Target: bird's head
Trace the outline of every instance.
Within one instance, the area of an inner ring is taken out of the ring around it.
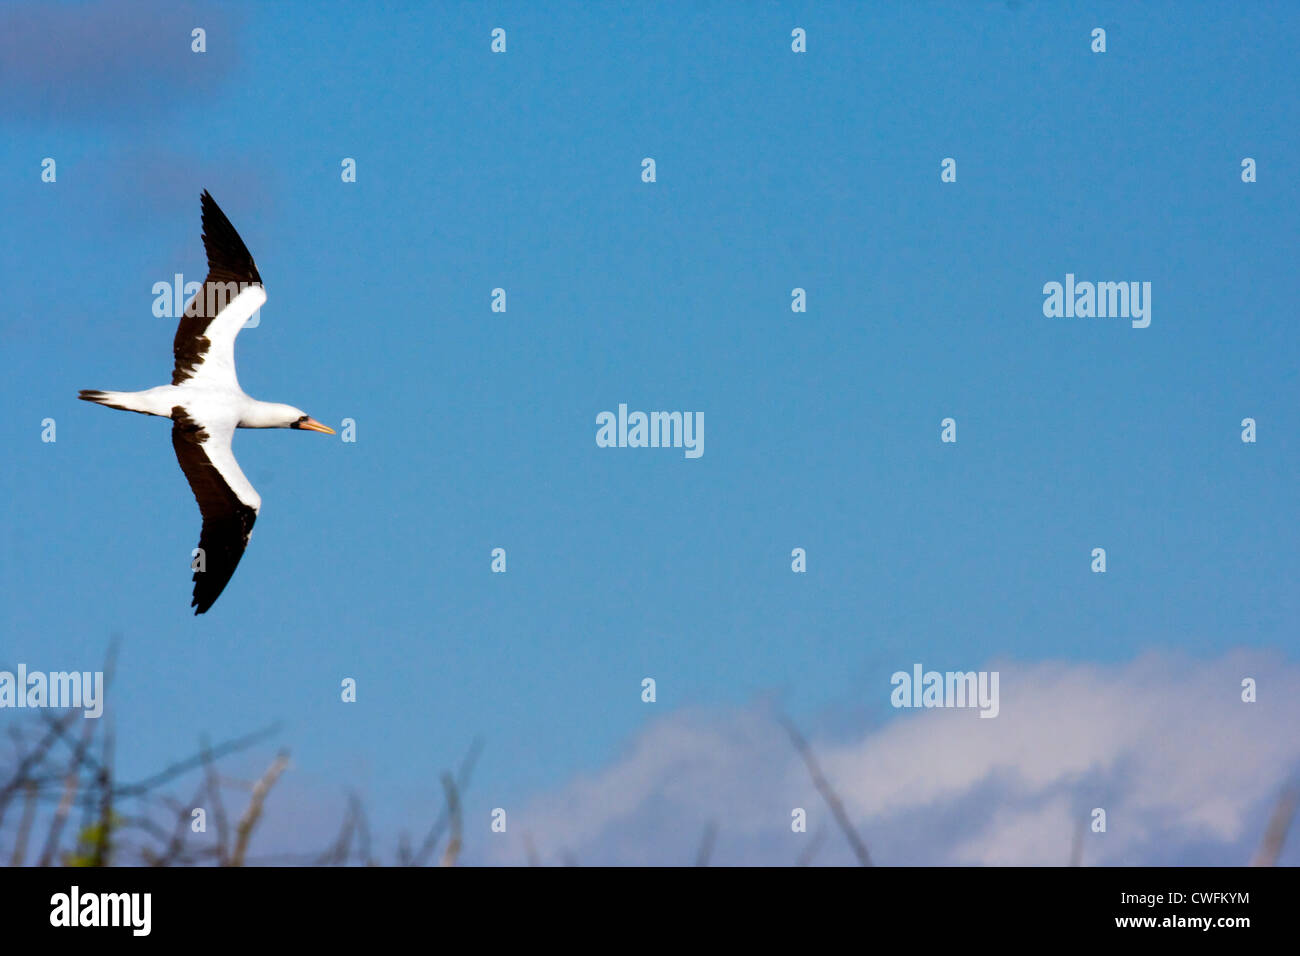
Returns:
[[[332,435],[336,433],[334,429],[315,420],[298,409],[290,409],[294,416],[293,420],[287,426],[294,429],[310,430]]]
[[[287,428],[308,430],[331,434],[335,433],[333,429],[313,419],[300,409],[286,404],[261,402],[253,402],[250,408],[246,409],[239,423],[240,427],[249,428]]]

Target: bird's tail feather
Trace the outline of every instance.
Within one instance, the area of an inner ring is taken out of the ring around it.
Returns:
[[[138,393],[96,390],[81,390],[78,395],[79,399],[96,403],[115,409],[133,411],[144,414],[157,414],[156,412],[137,406],[141,404],[133,397]]]

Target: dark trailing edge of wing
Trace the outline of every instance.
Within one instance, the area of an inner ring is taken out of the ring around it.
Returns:
[[[188,305],[179,323],[174,341],[174,367],[172,385],[178,385],[191,377],[206,355],[210,342],[204,334],[210,321],[233,296],[228,293],[262,281],[251,254],[233,226],[206,189],[201,196],[203,241],[208,261],[208,274],[198,295]]]
[[[202,445],[207,435],[201,425],[190,418],[183,407],[177,405],[172,412],[173,423],[172,442],[180,465],[193,491],[203,519],[199,544],[204,560],[204,570],[195,572],[192,604],[196,615],[206,612],[218,598],[233,575],[246,548],[257,514],[255,510],[241,501],[212,463]]]

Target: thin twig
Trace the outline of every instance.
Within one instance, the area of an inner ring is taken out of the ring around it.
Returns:
[[[1086,819],[1080,819],[1075,829],[1071,849],[1069,861],[1069,866],[1074,867],[1081,866],[1084,849],[1084,844],[1085,838],[1088,828],[1088,823]]]
[[[813,782],[830,809],[834,818],[848,841],[861,866],[871,866],[872,862],[866,846],[854,828],[839,798],[823,775],[810,746],[790,720],[785,717],[780,717],[781,722],[785,727],[795,747],[803,758]]]
[[[221,795],[220,781],[216,768],[212,752],[205,735],[200,742],[200,758],[204,767],[205,785],[205,802],[209,802],[214,825],[218,864],[224,866],[227,860],[228,836],[227,820]]]
[[[358,801],[356,796],[352,793],[349,797],[348,803],[340,833],[333,845],[316,858],[316,865],[344,864],[347,860],[356,824],[356,817]]]
[[[171,765],[158,773],[141,781],[116,788],[115,795],[121,797],[140,795],[203,764],[204,757],[201,753]],[[266,728],[243,737],[223,743],[210,750],[210,759],[222,757],[234,752],[245,749],[277,732],[281,726],[278,722]]]
[[[75,747],[65,775],[63,793],[51,821],[49,832],[39,862],[42,867],[51,865],[54,860],[66,820],[74,802],[83,765],[92,765],[96,773],[103,770],[88,754],[93,735],[99,724],[98,720],[84,719],[82,733]],[[56,722],[50,720],[51,726],[57,726]]]
[[[230,866],[242,866],[246,850],[253,831],[262,812],[264,802],[270,790],[288,765],[288,756],[286,752],[281,751],[261,779],[254,785],[248,807],[236,827],[236,843],[230,859]]]
[[[16,842],[13,849],[10,865],[16,867],[22,865],[25,859],[27,839],[33,824],[36,800],[35,788],[29,784],[25,789],[25,796],[23,808],[23,814],[20,821]]]
[[[423,866],[437,845],[449,821],[446,804],[419,848],[414,854],[409,856],[407,865]],[[459,792],[467,790],[469,781],[483,748],[482,739],[475,739],[463,760],[457,774],[456,783]]]
[[[802,850],[796,860],[796,866],[809,866],[817,853],[823,844],[825,839],[825,831],[824,827],[819,826],[813,835],[807,846]]]
[[[357,844],[357,856],[363,866],[372,866],[374,861],[371,856],[371,836],[363,804],[360,799],[354,796],[356,803],[357,829],[358,833]]]
[[[1300,786],[1293,785],[1285,788],[1280,796],[1272,814],[1260,846],[1252,863],[1253,866],[1273,866],[1280,856],[1286,837],[1300,801]]]
[[[705,867],[709,866],[718,828],[717,822],[711,820],[706,825],[696,857],[695,866],[700,867]]]
[[[90,864],[97,867],[106,866],[111,858],[113,830],[113,791],[112,778],[110,769],[113,763],[113,734],[111,727],[105,732],[102,745],[103,751],[100,769],[95,777],[101,789],[99,823]]]
[[[9,782],[0,788],[0,825],[3,824],[6,808],[14,793],[26,786],[32,769],[40,765],[49,749],[67,726],[80,715],[75,711],[70,711],[57,721],[58,729],[51,728],[32,751],[24,755],[19,761]]]
[[[144,854],[146,861],[156,866],[166,866],[180,858],[185,849],[185,842],[192,826],[193,817],[192,810],[198,805],[207,784],[202,783],[189,805],[179,804],[173,807],[176,817],[173,831],[162,855],[155,858],[151,853]]]
[[[454,866],[462,845],[462,815],[459,797],[455,781],[450,773],[444,772],[441,777],[450,821],[451,834],[441,864],[445,867]]]

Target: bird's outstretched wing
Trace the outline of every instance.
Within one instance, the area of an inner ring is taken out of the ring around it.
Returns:
[[[260,507],[260,497],[240,469],[231,449],[233,427],[211,433],[181,405],[173,409],[172,441],[178,460],[195,496],[203,519],[199,547],[202,561],[193,575],[194,588],[192,603],[196,615],[206,612],[218,598],[233,575],[245,550]]]
[[[237,387],[234,363],[234,341],[243,324],[267,301],[260,275],[249,251],[229,220],[205,189],[201,197],[203,241],[208,261],[209,271],[202,288],[186,307],[174,339],[174,365],[172,385],[180,385],[189,379],[210,380]]]

